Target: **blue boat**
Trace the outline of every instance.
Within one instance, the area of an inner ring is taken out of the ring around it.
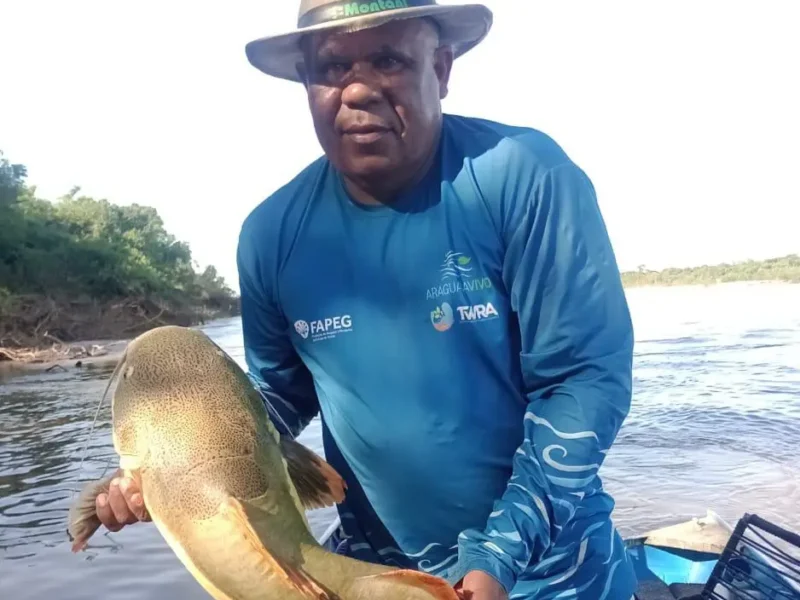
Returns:
[[[706,517],[663,528],[637,538],[626,540],[626,547],[639,579],[638,600],[739,600],[800,600],[800,536],[754,515],[745,514],[733,528],[717,515],[709,510]]]
[[[648,533],[625,540],[628,555],[633,564],[639,583],[635,600],[800,600],[800,536],[754,515],[745,514],[734,528],[711,510],[704,517],[664,527]],[[332,551],[340,525],[337,518],[318,540]]]

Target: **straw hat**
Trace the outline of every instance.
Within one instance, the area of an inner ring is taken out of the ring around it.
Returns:
[[[379,0],[375,1],[319,0],[301,0],[296,29],[290,32],[261,38],[246,44],[246,54],[251,64],[266,74],[300,83],[297,67],[304,61],[299,42],[302,36],[309,33],[335,29],[354,31],[382,25],[392,20],[425,17],[433,18],[439,25],[442,43],[452,45],[455,57],[459,57],[474,47],[486,37],[492,25],[492,12],[481,4],[453,5],[438,5],[435,0]]]

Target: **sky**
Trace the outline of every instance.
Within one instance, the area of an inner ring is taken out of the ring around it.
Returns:
[[[621,269],[687,266],[800,253],[800,35],[800,5],[794,0],[648,0],[486,0],[494,15],[494,27],[484,43],[456,61],[444,111],[531,127],[551,135],[593,180]],[[28,183],[36,185],[40,197],[54,200],[78,185],[84,194],[122,204],[138,203],[156,207],[169,231],[188,244],[201,267],[212,263],[237,290],[235,254],[240,225],[253,208],[321,154],[301,86],[267,77],[248,64],[243,46],[252,39],[294,28],[298,2],[271,0],[199,3],[182,0],[119,3],[102,0],[0,0],[2,75],[0,82],[0,149],[10,161],[28,166]]]

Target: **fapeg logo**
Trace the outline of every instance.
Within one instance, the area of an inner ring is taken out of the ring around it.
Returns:
[[[294,323],[295,330],[304,340],[309,338],[314,342],[333,338],[341,334],[352,332],[353,328],[352,317],[349,315],[342,315],[311,321],[299,320]]]
[[[307,339],[309,334],[310,329],[309,328],[309,324],[304,320],[299,320],[294,323],[294,327],[296,331],[303,339]]]

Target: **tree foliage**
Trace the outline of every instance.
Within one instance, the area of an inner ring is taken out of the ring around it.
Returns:
[[[54,203],[36,198],[36,188],[25,184],[26,170],[23,165],[11,164],[0,152],[0,289],[0,296],[25,294],[106,300],[117,298],[140,297],[156,299],[170,304],[223,308],[235,303],[234,293],[211,266],[201,273],[196,272],[189,247],[165,230],[163,221],[154,208],[137,204],[122,206],[84,196],[77,187]]]
[[[703,285],[742,281],[778,281],[800,283],[800,256],[794,254],[761,261],[752,260],[731,264],[708,265],[686,268],[670,268],[659,271],[648,270],[644,265],[640,266],[637,271],[622,273],[623,283],[630,287],[652,285],[668,286],[683,285]]]

